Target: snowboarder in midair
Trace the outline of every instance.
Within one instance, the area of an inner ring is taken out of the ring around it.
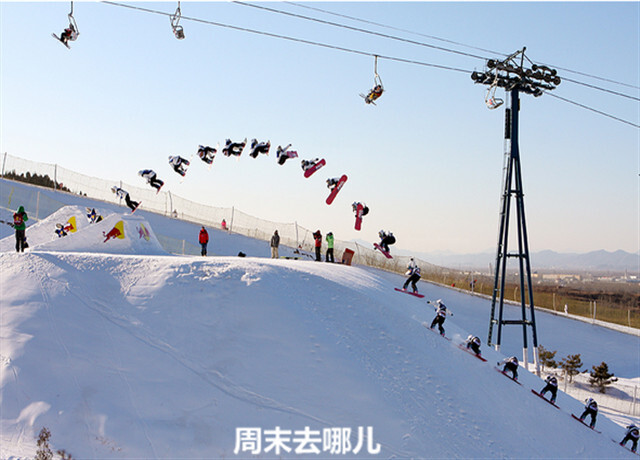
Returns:
[[[198,148],[197,154],[200,159],[206,163],[210,165],[213,161],[216,153],[217,153],[217,149],[207,146],[199,145]]]
[[[448,312],[446,307],[439,298],[434,302],[429,301],[428,303],[434,303],[436,311],[436,315],[431,323],[430,328],[433,329],[437,324],[440,333],[443,337],[445,334],[445,330],[443,327],[447,314],[452,315],[452,313]]]
[[[235,143],[230,140],[231,139],[226,139],[225,146],[223,149],[223,154],[226,156],[234,155],[235,156],[240,156],[242,153],[246,145],[246,138],[243,142]]]
[[[188,166],[190,165],[190,161],[178,155],[174,156],[168,156],[169,163],[175,171],[179,174],[184,177],[186,174],[186,170],[185,165]]]
[[[121,188],[116,186],[113,186],[110,190],[120,198],[124,199],[127,206],[133,211],[135,211],[137,207],[138,207],[140,203],[135,201],[132,201],[128,192]]]
[[[480,340],[477,336],[469,335],[465,341],[467,349],[471,349],[476,355],[480,356],[481,354],[480,348],[481,344]]]
[[[406,290],[410,282],[414,293],[418,293],[417,285],[417,281],[421,279],[420,269],[417,265],[413,257],[412,257],[407,268],[406,275],[408,275],[408,279],[405,282],[402,289]]]
[[[585,410],[579,418],[579,420],[583,422],[587,415],[591,415],[591,422],[589,426],[594,429],[598,410],[598,406],[596,401],[592,398],[585,399]]]
[[[513,380],[517,380],[518,378],[518,368],[519,362],[517,358],[518,357],[513,356],[509,358],[505,358],[503,361],[504,365],[502,372],[506,374],[507,371],[511,371]]]
[[[352,211],[353,209],[354,213],[357,213],[357,209],[360,204],[363,206],[362,216],[364,216],[368,214],[369,210],[365,203],[357,202],[353,202],[352,205]]]
[[[392,232],[388,232],[388,233],[383,230],[380,230],[379,234],[378,234],[381,240],[379,244],[379,245],[385,252],[390,253],[389,245],[391,245],[395,243],[396,242],[396,238],[394,237]]]
[[[276,156],[279,165],[284,165],[286,161],[290,158],[294,158],[298,156],[297,151],[288,150],[290,146],[291,148],[291,144],[289,144],[283,148],[280,146],[277,147]]]
[[[254,138],[251,142],[251,151],[249,155],[253,158],[257,158],[258,154],[262,153],[268,155],[271,145],[269,140],[266,142],[259,142]]]
[[[327,186],[330,190],[332,190],[336,187],[339,182],[340,178],[338,177],[333,177],[335,178],[330,178],[326,180]]]
[[[638,440],[640,436],[640,430],[636,425],[632,424],[627,426],[625,436],[619,444],[623,447],[629,440],[633,442],[632,443],[631,451],[635,453],[638,445]]]
[[[318,158],[316,158],[312,160],[301,160],[301,166],[304,172],[311,168],[317,163],[321,160]]]
[[[550,403],[555,403],[557,395],[558,383],[557,379],[554,375],[550,375],[545,378],[546,386],[541,390],[540,394],[543,396],[548,390],[551,394]]]
[[[150,185],[158,191],[161,189],[165,182],[157,178],[157,174],[153,170],[147,169],[144,170],[140,170],[138,173],[141,177],[145,179],[149,185]]]

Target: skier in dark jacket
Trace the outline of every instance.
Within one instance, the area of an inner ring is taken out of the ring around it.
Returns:
[[[632,443],[631,451],[635,453],[638,445],[638,440],[640,436],[640,430],[636,425],[632,424],[626,427],[627,430],[623,439],[619,444],[623,446],[631,439]]]
[[[147,169],[145,170],[141,170],[137,173],[146,180],[149,185],[159,191],[162,187],[165,182],[157,178],[157,174],[153,170]]]
[[[554,404],[557,396],[558,382],[556,376],[550,375],[545,379],[546,385],[541,391],[540,393],[543,397],[547,391],[551,391],[551,397],[550,402]]]
[[[207,231],[203,225],[199,233],[199,242],[201,246],[201,255],[206,257],[207,253],[207,245],[209,241],[209,236]]]
[[[121,188],[114,185],[111,189],[113,193],[114,193],[119,197],[124,199],[126,204],[132,211],[132,212],[136,210],[140,203],[141,202],[132,201],[128,192]]]
[[[319,229],[317,231],[313,233],[315,249],[316,259],[314,260],[318,261],[321,261],[321,255],[322,235]]]
[[[417,285],[416,283],[421,279],[420,269],[415,262],[414,258],[411,258],[405,274],[409,276],[405,282],[402,289],[406,290],[410,282],[414,293],[418,293]]]
[[[27,247],[26,242],[26,237],[25,233],[26,229],[26,222],[28,218],[27,214],[23,206],[19,206],[17,212],[13,214],[13,225],[15,229],[16,247],[16,252],[24,252],[24,249]]]
[[[592,398],[588,398],[585,402],[585,409],[579,419],[583,422],[587,415],[591,415],[591,422],[589,426],[594,429],[598,410],[598,406],[596,401]]]

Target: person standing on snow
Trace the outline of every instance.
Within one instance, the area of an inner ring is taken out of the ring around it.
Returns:
[[[335,262],[334,257],[334,237],[332,232],[328,232],[326,236],[327,245],[328,247],[326,252],[325,261],[328,262],[334,263]]]
[[[545,378],[546,385],[541,391],[540,393],[543,397],[547,391],[551,391],[551,397],[550,402],[554,404],[557,396],[558,382],[556,376],[550,375]]]
[[[277,230],[275,230],[274,233],[271,238],[270,242],[271,254],[271,258],[279,258],[278,248],[280,240],[280,237]]]
[[[509,358],[505,358],[503,361],[504,365],[502,372],[506,374],[507,371],[511,371],[513,380],[517,380],[518,378],[518,372],[517,372],[519,364],[517,357],[513,356]]]
[[[209,241],[209,236],[207,231],[203,225],[199,233],[199,242],[201,246],[201,255],[206,257],[207,253],[207,245]]]
[[[443,326],[444,322],[446,318],[447,314],[452,315],[452,313],[448,312],[446,306],[442,303],[440,299],[434,302],[436,310],[436,315],[431,324],[429,328],[433,329],[437,323],[439,331],[442,336],[446,335]],[[432,303],[429,300],[428,303]]]
[[[418,293],[417,285],[417,281],[419,281],[421,277],[420,270],[415,261],[414,258],[411,258],[405,274],[409,276],[405,282],[402,289],[406,290],[410,282],[414,293]]]
[[[317,231],[313,233],[315,249],[316,259],[314,260],[318,261],[321,261],[321,255],[322,235],[319,229]]]
[[[19,206],[17,212],[13,214],[13,225],[15,230],[16,248],[16,252],[24,252],[24,250],[27,246],[26,241],[26,222],[28,218],[27,214],[23,206]]]
[[[584,401],[586,402],[585,406],[585,410],[579,418],[579,420],[583,422],[587,415],[591,415],[591,422],[589,426],[594,429],[598,410],[598,406],[596,401],[592,398],[589,398]]]
[[[630,439],[632,442],[631,451],[635,453],[638,445],[638,440],[640,436],[640,430],[636,425],[632,424],[626,427],[626,431],[624,439],[619,443],[623,447]]]

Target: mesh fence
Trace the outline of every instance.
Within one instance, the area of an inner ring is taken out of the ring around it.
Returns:
[[[167,191],[156,192],[148,187],[144,188],[121,182],[116,182],[84,175],[53,164],[40,163],[13,156],[5,153],[2,158],[2,176],[21,175],[33,175],[48,176],[57,189],[111,203],[123,204],[111,191],[111,187],[116,185],[129,192],[136,201],[142,201],[145,210],[206,226],[221,229],[223,219],[231,232],[266,241],[270,240],[274,228],[278,229],[282,245],[298,249],[302,253],[315,258],[313,231],[300,226],[296,223],[276,222],[249,215],[233,207],[216,207],[191,201]],[[366,247],[356,243],[337,240],[334,243],[335,260],[340,261],[345,248],[355,252],[351,263],[370,266],[393,272],[403,272],[409,262],[409,257],[395,255],[393,259],[388,259],[371,247]],[[54,200],[49,204],[37,203],[38,195],[40,200],[47,199],[34,191],[26,199],[25,208],[37,217],[44,217],[64,205]],[[158,235],[159,240],[167,251],[178,254],[199,254],[199,248],[189,243]],[[424,274],[436,274],[446,270],[422,260],[417,260]]]

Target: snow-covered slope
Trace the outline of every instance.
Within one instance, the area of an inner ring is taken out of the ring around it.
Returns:
[[[358,455],[349,452],[346,457],[507,458],[632,458],[631,454],[610,441],[622,436],[622,428],[601,416],[598,421],[599,435],[570,418],[570,413],[580,413],[582,404],[561,393],[558,398],[561,411],[530,394],[529,388],[541,389],[542,380],[521,370],[521,387],[500,374],[491,365],[503,357],[492,350],[483,350],[489,362],[484,364],[455,345],[468,333],[455,325],[454,316],[445,323],[451,343],[421,325],[433,318],[433,311],[422,301],[394,292],[376,272],[354,267],[303,261],[224,257],[216,258],[88,254],[36,251],[23,254],[0,253],[2,316],[0,339],[2,352],[0,440],[0,458],[34,456],[36,434],[43,425],[51,429],[53,446],[65,449],[78,458],[233,458],[238,439],[236,429],[246,427],[318,432],[329,428],[352,428],[351,446],[357,445],[359,427],[372,427],[371,448],[381,447],[378,455],[367,453],[367,440]],[[264,433],[259,458],[308,458],[315,455],[269,451]],[[239,451],[237,457],[253,457],[252,453]],[[335,457],[325,451],[320,457]]]

